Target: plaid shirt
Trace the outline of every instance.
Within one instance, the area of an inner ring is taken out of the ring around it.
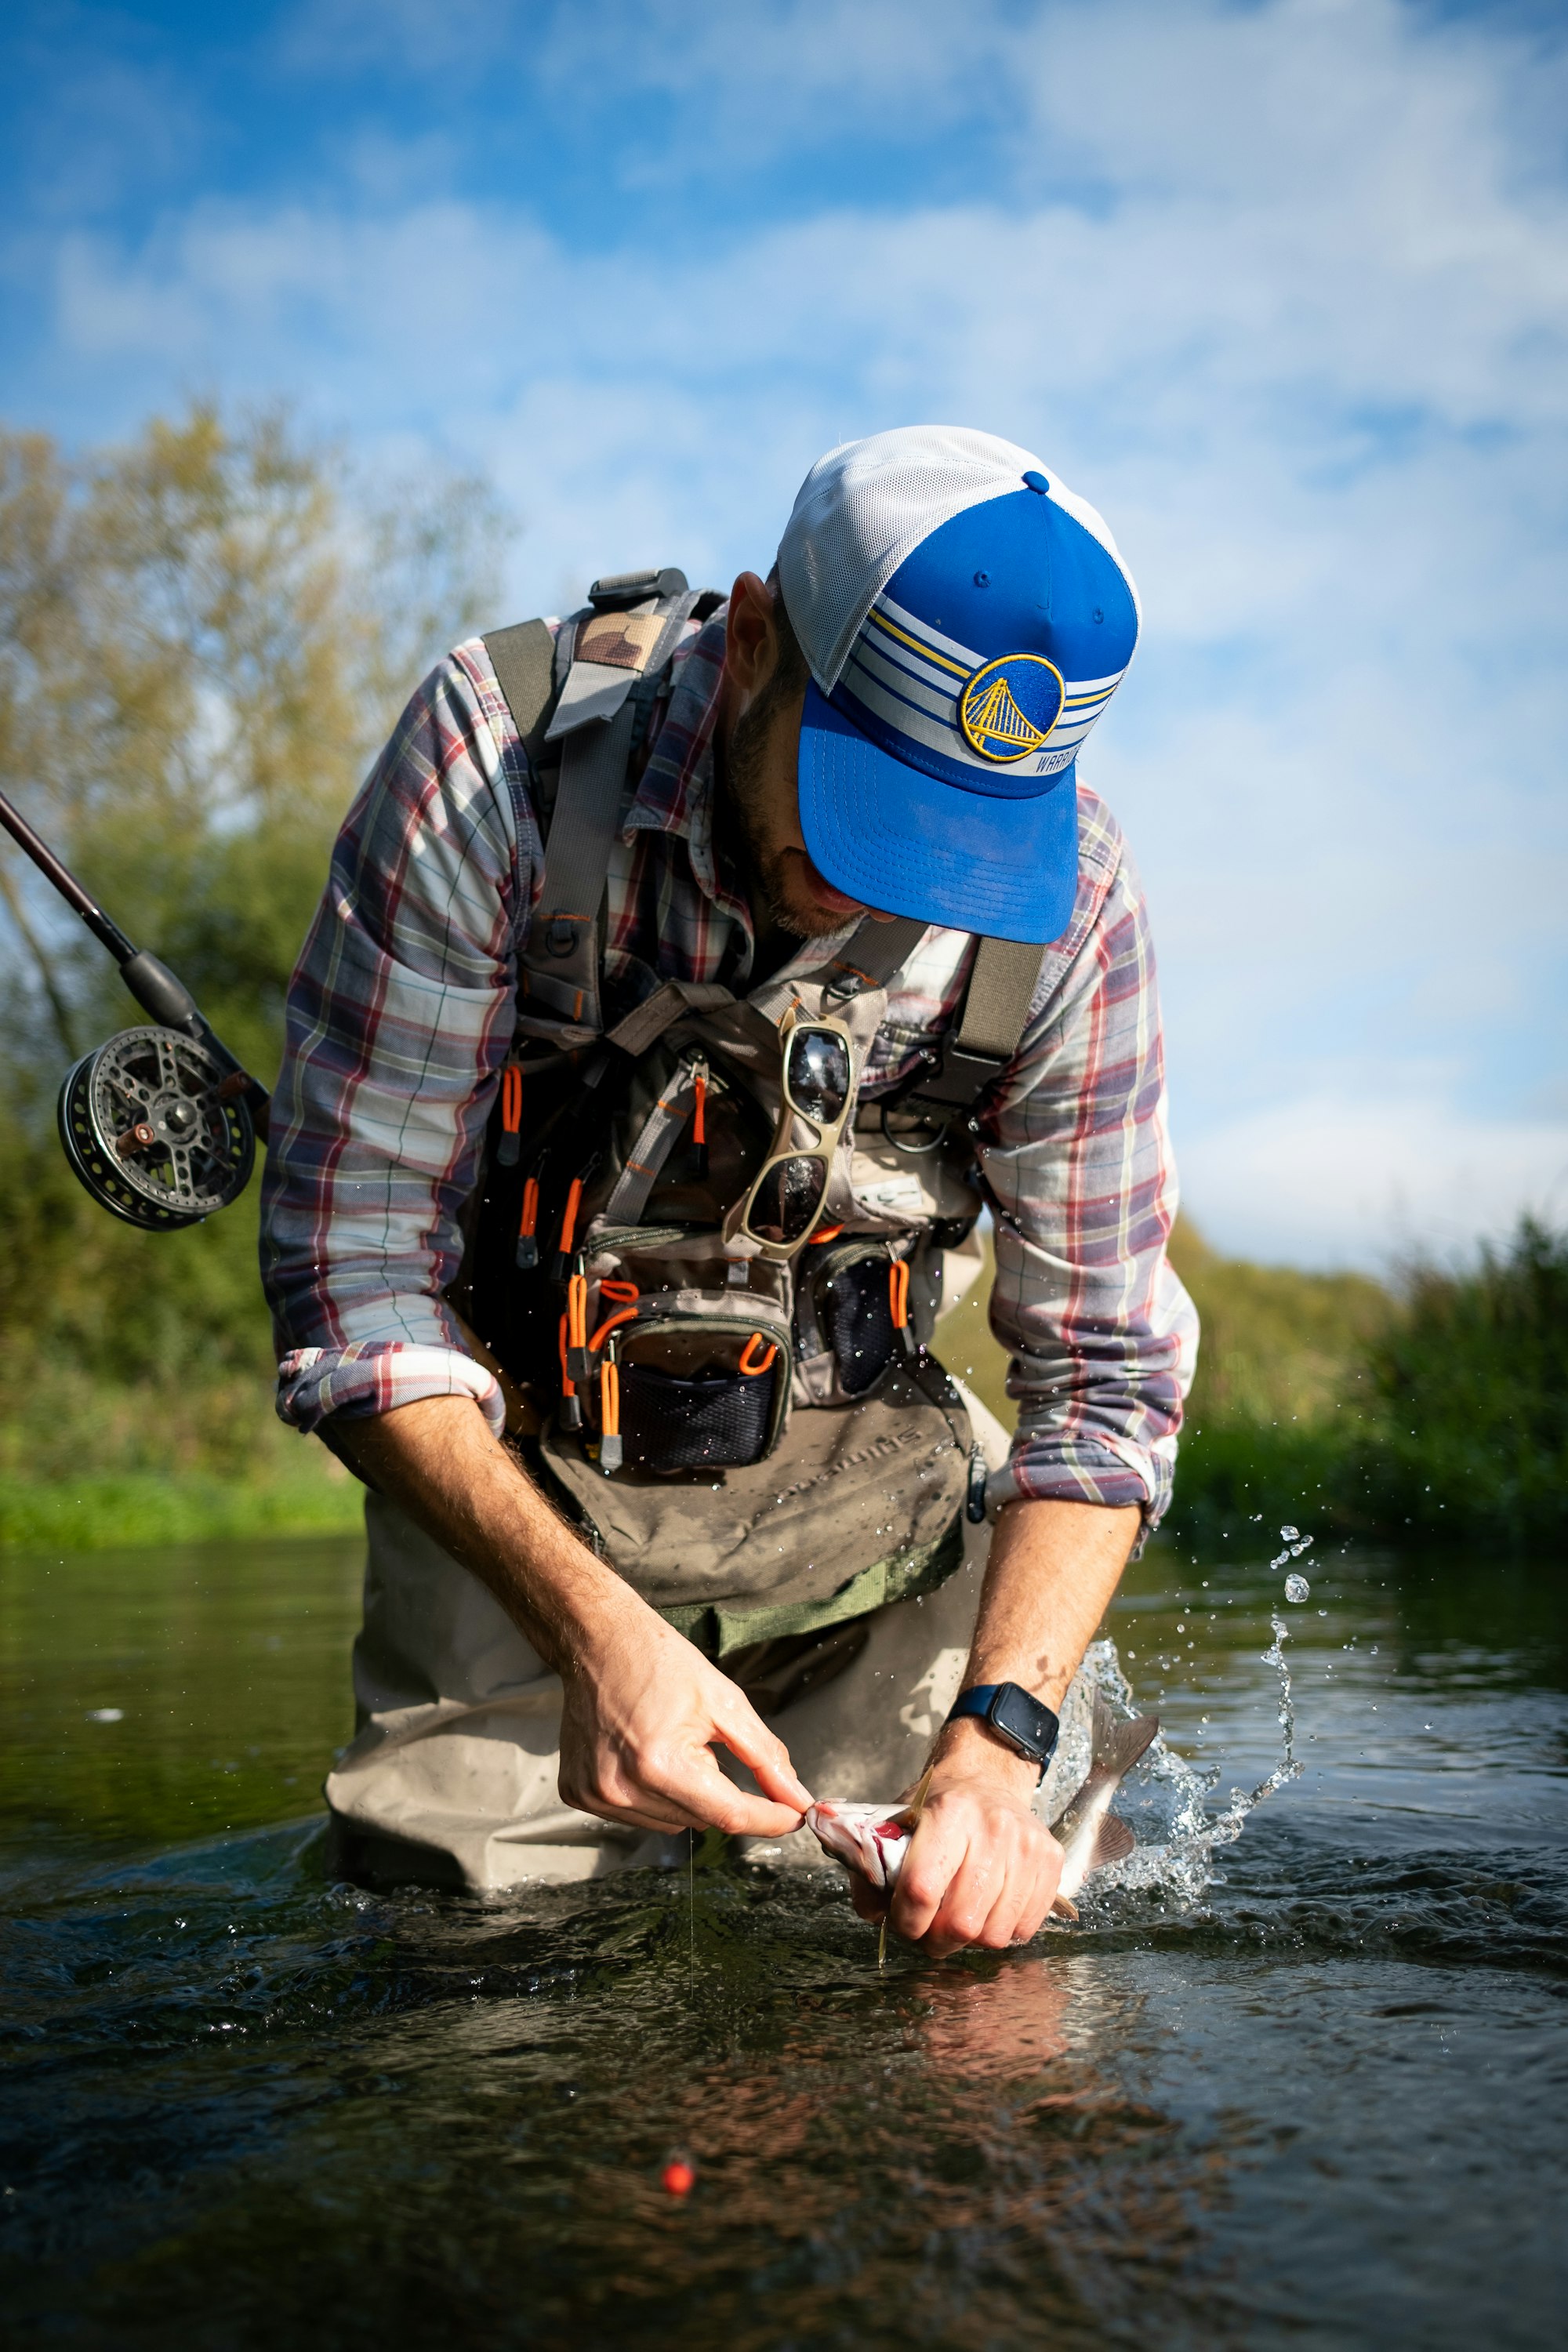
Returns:
[[[504,1411],[496,1381],[472,1357],[442,1297],[461,1259],[458,1212],[477,1180],[482,1139],[514,1031],[519,955],[542,880],[542,844],[522,744],[480,639],[460,645],[417,690],[340,832],[327,887],[291,983],[264,1191],[262,1260],[280,1354],[279,1414],[302,1430],[438,1394],[472,1395],[500,1432]],[[1012,1358],[1008,1386],[1020,1409],[1009,1465],[993,1480],[993,1500],[1055,1496],[1142,1507],[1152,1523],[1168,1499],[1183,1400],[1195,1359],[1196,1317],[1164,1254],[1175,1204],[1153,961],[1141,891],[1114,818],[1081,783],[1079,880],[1071,928],[1047,952],[1025,1038],[982,1113],[979,1158],[996,1230],[992,1327]],[[639,992],[668,977],[744,986],[754,950],[748,905],[714,855],[712,737],[724,652],[723,614],[688,633],[608,876],[606,979]],[[971,935],[932,928],[898,976],[862,1081],[872,1096],[894,1083],[955,1016],[976,946]],[[780,976],[819,967],[837,941],[808,943]]]

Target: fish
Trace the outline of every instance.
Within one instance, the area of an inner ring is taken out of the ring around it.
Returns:
[[[1121,1723],[1114,1717],[1102,1694],[1096,1691],[1093,1706],[1090,1769],[1080,1788],[1051,1825],[1052,1833],[1064,1849],[1063,1869],[1051,1909],[1072,1920],[1079,1916],[1073,1900],[1092,1871],[1128,1857],[1136,1843],[1130,1826],[1110,1809],[1125,1774],[1142,1759],[1160,1729],[1158,1718],[1150,1715]]]
[[[1110,1809],[1121,1780],[1147,1750],[1160,1727],[1157,1717],[1142,1717],[1124,1723],[1117,1719],[1100,1693],[1094,1698],[1090,1771],[1050,1827],[1064,1850],[1064,1864],[1052,1910],[1071,1920],[1079,1916],[1074,1900],[1090,1873],[1131,1853],[1136,1843],[1130,1826]],[[806,1812],[805,1821],[826,1853],[879,1888],[894,1888],[920,1818],[931,1778],[930,1770],[910,1798],[892,1804],[818,1801]]]

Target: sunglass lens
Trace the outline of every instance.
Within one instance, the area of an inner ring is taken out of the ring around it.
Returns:
[[[789,1092],[796,1108],[810,1119],[830,1125],[841,1116],[848,1097],[851,1072],[847,1046],[841,1037],[821,1029],[802,1027],[791,1033],[787,1050],[786,1075]]]
[[[764,1171],[747,1221],[756,1238],[788,1246],[803,1240],[819,1212],[828,1174],[825,1160],[795,1156],[775,1162]]]

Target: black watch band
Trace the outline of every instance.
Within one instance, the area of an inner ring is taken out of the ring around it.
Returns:
[[[1010,1681],[1000,1684],[975,1685],[960,1694],[945,1719],[949,1722],[969,1716],[984,1721],[1013,1751],[1037,1763],[1041,1782],[1056,1746],[1059,1730],[1058,1717],[1023,1687]]]

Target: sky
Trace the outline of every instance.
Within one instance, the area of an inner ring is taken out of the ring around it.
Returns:
[[[1081,766],[1123,823],[1147,888],[1162,971],[1174,1136],[1187,1212],[1217,1246],[1277,1262],[1385,1270],[1414,1252],[1460,1253],[1531,1207],[1568,1223],[1565,546],[1568,535],[1568,8],[1338,0],[732,0],[721,10],[645,0],[294,0],[288,5],[12,4],[0,37],[0,417],[82,444],[113,438],[195,395],[279,400],[393,477],[430,459],[487,473],[519,524],[502,621],[568,606],[595,573],[673,562],[705,585],[769,563],[800,478],[835,442],[902,423],[964,423],[1019,442],[1107,516],[1142,592],[1143,643]]]

